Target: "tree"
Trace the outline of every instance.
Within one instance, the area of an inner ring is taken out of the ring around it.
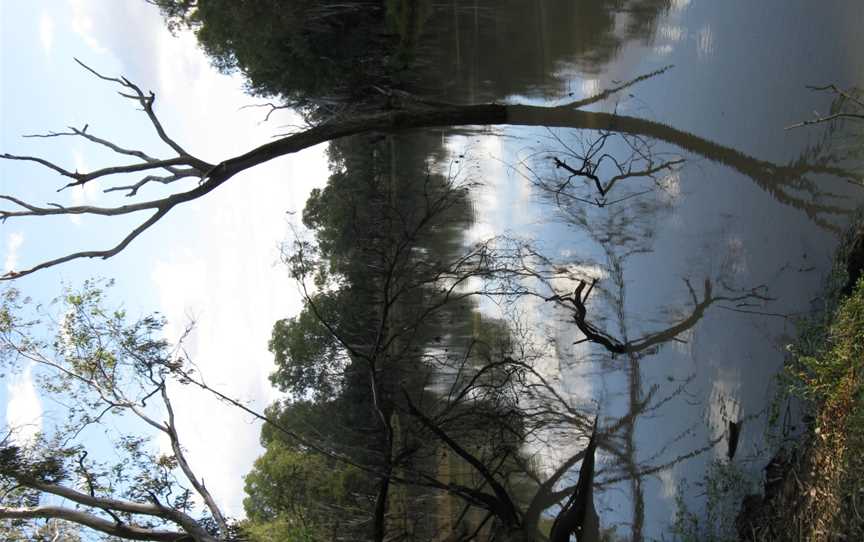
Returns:
[[[340,312],[347,304],[350,296],[325,293],[314,296],[314,303],[321,318],[307,305],[298,316],[276,321],[268,347],[274,355],[278,369],[269,377],[272,384],[282,390],[290,392],[300,397],[310,393],[316,398],[326,398],[332,396],[341,379],[340,375],[347,367],[350,361],[345,350],[324,325],[322,319],[333,326],[341,328],[341,323],[348,320],[340,317]]]
[[[5,291],[0,308],[0,359],[7,370],[19,369],[22,362],[37,366],[41,388],[59,401],[70,402],[63,423],[31,441],[23,441],[12,431],[0,445],[0,482],[3,486],[0,519],[27,523],[39,519],[68,522],[119,538],[135,540],[212,542],[234,538],[235,530],[188,461],[176,427],[168,388],[182,362],[182,355],[157,336],[165,322],[152,315],[130,323],[122,310],[108,310],[104,305],[103,283],[89,282],[79,291],[69,290],[60,301],[63,313],[53,338],[41,338],[37,333],[39,320],[28,319],[29,301],[14,290]],[[97,456],[87,446],[95,429],[114,417],[121,420],[132,418],[167,438],[171,451],[164,455],[154,452],[143,435],[114,434],[116,461]],[[197,508],[192,502],[193,492],[204,504],[205,516],[196,518]]]
[[[247,479],[249,522],[239,527],[258,540],[316,540],[328,523],[323,514],[338,514],[350,525],[353,518],[368,525],[370,517],[384,535],[387,505],[395,502],[390,485],[421,491],[447,493],[465,509],[453,522],[454,532],[482,532],[508,540],[538,540],[543,510],[572,499],[557,515],[569,531],[587,523],[578,519],[591,493],[589,458],[626,420],[608,420],[589,442],[594,444],[566,459],[550,477],[529,483],[526,503],[515,480],[537,476],[518,448],[524,440],[548,431],[590,432],[590,418],[571,404],[533,367],[532,354],[506,338],[506,327],[488,326],[476,339],[444,394],[423,393],[424,383],[398,383],[386,378],[383,370],[396,371],[408,360],[416,333],[402,328],[389,329],[378,340],[393,345],[395,336],[406,339],[397,350],[365,347],[356,353],[366,392],[374,435],[384,433],[383,462],[375,449],[364,455],[355,443],[339,443],[338,420],[351,410],[329,400],[312,403],[297,402],[259,414],[210,388],[222,399],[253,414],[269,425],[263,434],[268,451]],[[27,303],[11,290],[0,312],[3,361],[13,366],[26,358],[50,371],[42,382],[48,391],[72,403],[67,422],[50,438],[28,445],[5,443],[0,472],[13,491],[6,492],[0,517],[9,519],[62,518],[124,539],[176,540],[187,535],[197,541],[231,540],[237,530],[221,513],[185,458],[173,417],[168,382],[206,387],[181,353],[157,338],[163,322],[151,316],[128,324],[124,312],[105,309],[103,292],[94,283],[65,295],[57,338],[43,341],[32,335],[35,323],[22,317]],[[155,455],[140,436],[126,435],[118,439],[121,465],[106,463],[88,455],[86,432],[110,416],[133,415],[170,438],[171,456]],[[392,284],[400,293],[437,284],[412,273],[417,263],[408,258],[389,268],[391,277],[375,284]],[[480,261],[458,257],[459,266],[435,275],[449,281],[451,276],[502,269],[483,246]],[[467,476],[446,475],[428,462],[444,450],[468,468]],[[196,518],[190,497],[194,489],[206,504],[206,517]],[[67,498],[83,507],[79,510],[48,505],[52,495]],[[566,474],[582,460],[585,474],[574,484]],[[357,498],[370,481],[379,481],[378,495]],[[446,353],[424,357],[426,363],[452,364]],[[159,423],[154,399],[160,399],[168,421]],[[468,510],[482,513],[476,524],[466,520]],[[387,313],[370,306],[372,318],[386,318]],[[424,307],[416,325],[435,314]],[[403,399],[387,396],[397,386]],[[381,255],[394,254],[383,245]],[[520,399],[529,403],[520,410]]]
[[[348,539],[362,539],[363,525],[368,518],[366,507],[361,498],[370,480],[358,469],[330,460],[318,454],[302,451],[282,440],[268,442],[266,452],[256,460],[253,470],[246,475],[244,506],[249,524],[255,534],[270,530],[282,540],[289,539],[293,536],[300,540]],[[264,541],[268,536],[260,536]]]
[[[106,191],[122,191],[131,197],[137,196],[139,189],[149,183],[170,184],[186,178],[199,179],[196,187],[160,198],[110,207],[85,205],[63,206],[52,204],[41,206],[10,195],[0,195],[11,207],[0,211],[0,221],[21,217],[89,214],[101,216],[116,216],[149,211],[151,216],[130,231],[113,248],[75,252],[38,263],[26,269],[9,271],[1,279],[8,280],[79,258],[109,258],[117,254],[174,208],[206,195],[241,172],[273,159],[300,151],[320,143],[362,133],[381,132],[399,132],[411,129],[448,126],[499,125],[562,127],[586,130],[600,130],[655,139],[730,167],[751,178],[781,201],[801,207],[816,220],[824,213],[833,214],[847,212],[843,208],[824,204],[802,205],[794,194],[795,189],[813,189],[812,183],[803,176],[809,173],[826,173],[853,179],[858,178],[841,168],[822,164],[797,163],[789,166],[782,166],[751,157],[741,152],[657,122],[623,115],[589,111],[582,109],[648,78],[660,75],[666,68],[637,78],[591,97],[555,107],[498,104],[458,105],[431,102],[394,93],[388,109],[339,117],[262,145],[238,156],[212,164],[190,154],[166,133],[154,111],[155,93],[145,91],[124,77],[108,77],[79,62],[82,66],[99,78],[120,86],[120,95],[138,103],[152,124],[162,142],[173,150],[174,157],[159,159],[139,151],[121,147],[88,131],[88,126],[39,135],[35,137],[79,137],[109,149],[123,157],[133,156],[137,161],[132,164],[115,165],[83,173],[69,170],[42,158],[23,155],[1,154],[3,159],[30,161],[50,169],[71,180],[62,188],[81,186],[93,180],[121,174],[142,175],[136,183],[112,185]]]
[[[241,71],[246,77],[251,94],[275,98],[311,113],[313,107],[355,100],[374,83],[380,84],[388,67],[387,45],[389,41],[384,28],[384,3],[379,0],[310,0],[239,2],[228,0],[151,0],[162,12],[171,28],[187,27],[194,30],[201,46],[221,72]]]
[[[56,337],[42,340],[35,333],[38,322],[25,317],[29,303],[13,290],[6,291],[0,311],[0,351],[5,367],[14,369],[24,359],[42,368],[40,382],[44,389],[70,405],[64,424],[31,442],[21,442],[12,433],[0,446],[0,481],[4,486],[0,519],[29,522],[39,518],[67,521],[118,538],[135,540],[211,542],[233,540],[245,526],[230,523],[187,461],[174,420],[168,383],[204,386],[180,351],[155,338],[165,323],[152,315],[129,323],[123,311],[106,309],[102,285],[91,281],[81,291],[68,291],[63,299]],[[246,481],[252,491],[246,503],[250,521],[246,530],[266,541],[276,528],[308,539],[316,529],[329,529],[335,511],[350,519],[349,511],[358,509],[356,490],[367,485],[366,475],[402,484],[451,492],[484,507],[496,507],[482,491],[458,484],[441,482],[428,474],[401,475],[342,452],[321,436],[314,440],[298,436],[298,432],[279,421],[279,412],[257,416],[272,425],[268,449]],[[172,451],[167,455],[156,454],[142,435],[127,434],[114,437],[116,461],[100,458],[89,447],[93,430],[114,417],[134,417],[167,437]],[[506,491],[475,455],[443,432],[445,426],[426,415],[409,399],[409,409],[425,428],[440,436],[497,488],[496,499],[506,503]],[[204,516],[193,503],[193,491],[202,500]],[[55,497],[73,502],[76,508],[55,504]],[[290,423],[303,424],[292,413]],[[475,395],[463,389],[462,397]],[[473,377],[474,386],[483,381]]]
[[[634,421],[684,392],[684,384],[667,397],[657,397],[657,387],[644,394],[638,376],[638,357],[669,342],[694,325],[711,304],[733,299],[711,294],[710,282],[703,301],[694,295],[694,312],[663,331],[632,340],[598,332],[588,338],[612,354],[626,355],[625,365],[632,374],[632,401],[625,417],[606,419],[594,445],[614,461],[600,469],[599,481],[578,492],[568,474],[590,455],[584,449],[557,463],[551,476],[538,475],[522,451],[526,447],[561,448],[557,435],[591,434],[590,414],[575,406],[535,368],[536,354],[530,353],[530,340],[512,337],[516,327],[475,317],[471,338],[463,345],[451,312],[443,325],[435,324],[450,303],[487,295],[501,300],[532,295],[561,304],[562,313],[572,306],[560,284],[572,284],[573,277],[525,243],[498,237],[470,247],[428,249],[428,236],[444,222],[448,206],[458,206],[459,187],[444,183],[439,189],[428,189],[435,176],[428,173],[422,189],[408,179],[391,186],[371,186],[376,201],[392,202],[394,191],[410,203],[403,206],[373,205],[376,222],[368,222],[363,182],[343,184],[345,176],[363,177],[341,168],[322,193],[337,204],[332,216],[316,201],[309,202],[324,219],[314,222],[316,237],[328,246],[342,247],[332,255],[356,265],[337,265],[340,278],[323,286],[316,278],[335,266],[314,243],[301,242],[288,260],[296,279],[317,284],[314,296],[307,291],[305,311],[319,315],[323,327],[358,361],[353,377],[368,371],[369,378],[342,387],[341,391],[363,389],[374,398],[371,415],[379,420],[363,427],[382,434],[384,461],[368,462],[381,481],[376,518],[376,541],[386,535],[424,537],[418,510],[400,502],[406,493],[426,517],[436,518],[435,532],[449,532],[455,537],[471,535],[529,540],[545,537],[544,511],[562,505],[559,525],[572,527],[588,504],[581,500],[593,489],[632,479],[637,499],[641,499],[641,479],[711,449],[717,441],[662,463],[637,460],[633,447]],[[358,322],[349,338],[339,315],[314,310],[319,296],[336,297],[358,283],[367,288]],[[610,212],[608,231],[599,225],[596,237],[611,236],[624,208],[609,202]],[[445,500],[461,511],[449,517],[446,507],[427,497],[430,490],[448,494]],[[489,283],[478,289],[449,289],[450,285],[476,277]],[[610,255],[614,287],[623,287],[620,260]],[[573,311],[576,328],[587,316],[586,300],[580,297],[583,311]],[[306,424],[314,434],[334,424],[321,424],[318,418]],[[643,521],[637,505],[633,518],[635,538]],[[637,232],[625,229],[616,234],[644,243]],[[306,367],[307,361],[287,357],[279,363]],[[595,295],[613,295],[614,288],[598,286]],[[411,188],[425,196],[412,203]],[[522,280],[534,281],[540,288],[527,289]],[[573,531],[560,526],[558,537]],[[643,172],[634,168],[631,183]],[[424,327],[434,330],[432,335],[417,331]],[[361,449],[362,437],[354,446]]]
[[[22,522],[8,521],[9,525],[0,526],[0,535],[9,542],[81,542],[80,529],[76,524],[61,520],[49,519],[41,525],[31,526],[19,524]]]

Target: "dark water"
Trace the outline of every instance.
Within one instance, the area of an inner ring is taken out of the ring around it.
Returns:
[[[538,295],[505,304],[487,297],[478,306],[485,318],[517,323],[542,373],[573,406],[596,414],[608,432],[601,447],[596,498],[602,524],[624,539],[667,539],[680,500],[692,511],[704,510],[708,490],[699,484],[712,463],[727,464],[729,421],[743,424],[732,465],[755,481],[774,449],[794,433],[798,421],[794,405],[775,401],[776,376],[795,331],[795,319],[816,309],[837,237],[864,191],[822,168],[801,169],[798,159],[814,165],[820,157],[844,155],[850,142],[841,131],[827,135],[824,126],[784,131],[785,127],[829,109],[831,96],[806,89],[806,85],[861,83],[861,38],[854,22],[862,20],[864,5],[852,1],[817,7],[809,2],[679,2],[465,2],[437,5],[425,21],[416,55],[435,74],[422,83],[429,94],[465,102],[492,100],[555,105],[590,95],[668,65],[675,67],[590,107],[664,123],[743,153],[750,160],[791,169],[758,174],[723,164],[717,152],[688,152],[667,142],[646,138],[625,138],[613,132],[511,128],[482,133],[440,134],[451,157],[438,163],[442,172],[461,160],[460,178],[480,183],[471,196],[475,217],[463,240],[469,244],[498,235],[531,242],[540,254],[533,262],[556,271],[547,281],[527,281]],[[629,349],[616,355],[599,345],[585,342],[566,305],[542,300],[544,296],[571,294],[581,280],[599,279],[586,305],[596,327]],[[584,433],[536,435],[522,444],[524,454],[548,475],[584,446]],[[568,172],[555,159],[577,169],[586,155],[592,155],[597,177],[606,182],[626,172],[604,195],[584,176],[567,182]],[[854,158],[833,164],[855,170]],[[448,335],[452,347],[459,348],[456,335]],[[653,175],[631,175],[649,169]]]

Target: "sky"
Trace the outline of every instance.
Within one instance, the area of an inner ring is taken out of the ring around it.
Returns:
[[[285,125],[297,122],[288,113],[262,123],[265,110],[243,107],[257,102],[243,93],[241,79],[216,73],[189,34],[171,36],[155,8],[139,0],[43,0],[35,2],[0,1],[0,152],[43,156],[71,169],[84,171],[113,164],[111,154],[75,139],[23,139],[21,135],[89,125],[87,132],[160,157],[168,154],[137,105],[118,96],[110,84],[97,80],[74,62],[75,57],[108,76],[122,75],[157,94],[156,111],[169,134],[194,155],[214,163],[266,142]],[[139,316],[156,310],[168,317],[168,339],[176,339],[192,317],[197,328],[185,345],[210,386],[262,409],[277,396],[266,378],[274,366],[266,346],[274,321],[300,311],[299,294],[279,262],[278,244],[290,237],[290,226],[312,188],[323,185],[328,175],[323,146],[246,171],[201,200],[176,209],[116,257],[106,261],[78,261],[22,278],[14,285],[38,300],[47,300],[92,276],[116,278],[111,298]],[[242,515],[242,476],[260,453],[258,423],[209,397],[184,388],[174,399],[180,433],[196,471],[229,514]],[[0,225],[0,261],[4,272],[76,250],[111,247],[134,222],[128,220],[61,217],[55,220],[10,220]],[[528,200],[527,185],[507,174],[500,158],[503,152],[498,137],[480,137],[476,142],[454,141],[452,150],[490,158],[479,175],[490,183],[478,198],[482,211],[468,237],[479,240],[503,230],[518,202]],[[111,204],[124,198],[103,193],[99,184],[57,193],[62,178],[34,164],[0,161],[0,194],[12,194],[36,202]],[[0,411],[9,425],[24,427],[24,435],[39,430],[47,405],[34,389],[32,368],[24,367],[0,386]],[[530,224],[534,218],[520,215],[519,223]],[[141,192],[149,198],[159,190]]]
[[[167,132],[191,153],[214,164],[267,141],[285,125],[298,122],[289,111],[263,122],[264,109],[243,107],[260,102],[244,94],[242,79],[217,73],[209,64],[190,33],[173,37],[164,27],[157,10],[140,0],[44,0],[26,3],[0,0],[0,152],[42,156],[70,169],[85,171],[115,164],[111,154],[75,138],[25,139],[20,136],[88,125],[88,133],[158,156],[170,156],[137,104],[118,96],[109,83],[95,79],[73,61],[75,57],[108,76],[122,75],[157,94],[155,109]],[[208,384],[261,410],[277,396],[266,379],[273,367],[267,344],[274,321],[299,312],[301,297],[279,261],[279,245],[289,237],[310,190],[325,183],[328,173],[323,145],[242,173],[203,199],[175,209],[119,255],[106,261],[76,261],[17,280],[13,286],[38,301],[47,301],[62,293],[63,284],[75,287],[91,276],[117,279],[109,299],[136,317],[158,311],[168,318],[167,337],[175,340],[192,318],[197,327],[185,345]],[[174,396],[180,434],[196,471],[229,514],[241,515],[242,477],[259,453],[259,423],[207,396],[185,388]],[[26,268],[42,260],[82,249],[103,249],[115,245],[132,225],[144,220],[143,215],[121,220],[90,217],[9,220],[0,225],[0,266],[6,271]],[[58,193],[61,177],[33,163],[0,161],[0,194],[11,194],[38,204],[109,204],[122,202],[123,196],[103,193],[104,183]],[[31,433],[39,430],[50,407],[33,386],[33,368],[26,366],[0,383],[0,414],[8,425],[23,426]],[[148,198],[160,194],[156,188],[141,191]]]
[[[214,72],[190,35],[172,36],[165,30],[157,11],[142,0],[0,0],[0,152],[39,155],[81,172],[111,164],[111,155],[75,139],[22,139],[20,135],[89,125],[88,132],[162,157],[168,154],[142,113],[106,83],[95,79],[72,60],[78,58],[107,75],[124,75],[157,94],[156,110],[169,133],[193,154],[214,163],[254,147],[297,121],[287,114],[263,124],[264,110],[242,107],[256,102],[242,92],[243,81]],[[274,321],[299,311],[299,295],[279,260],[278,245],[290,237],[290,226],[312,187],[324,185],[328,170],[322,146],[242,173],[203,199],[176,209],[119,255],[107,261],[78,261],[16,280],[15,287],[43,302],[61,293],[63,283],[74,286],[95,275],[117,279],[111,298],[134,316],[160,310],[169,320],[168,338],[175,339],[192,317],[198,326],[185,346],[209,384],[260,409],[277,397],[267,380],[273,361],[266,347]],[[737,19],[714,21],[693,11],[720,9],[710,2],[695,3],[687,19],[674,14],[688,7],[688,0],[679,0],[647,53],[644,44],[623,49],[613,68],[597,80],[569,74],[575,88],[584,94],[673,62],[677,67],[659,79],[640,84],[636,100],[621,102],[619,111],[656,118],[773,160],[795,146],[776,145],[783,126],[808,114],[804,106],[804,85],[835,80],[829,62],[815,54],[802,74],[758,59],[758,54],[768,54],[757,32],[739,36]],[[194,467],[229,515],[242,514],[242,476],[261,451],[258,442],[259,425],[246,416],[188,388],[174,395],[180,433]],[[10,220],[0,225],[0,272],[27,267],[43,259],[86,248],[102,249],[114,245],[134,221],[60,217],[55,220]],[[452,141],[454,153],[468,150],[486,164],[477,176],[488,184],[476,195],[479,216],[468,237],[474,241],[502,231],[512,220],[530,226],[535,217],[519,204],[531,198],[530,189],[501,162],[520,148],[504,148],[496,137],[473,142]],[[33,164],[0,161],[0,194],[12,194],[36,202],[111,204],[124,198],[102,193],[100,185],[57,193],[60,177]],[[44,423],[52,404],[33,387],[34,368],[25,366],[0,382],[0,419],[33,434]],[[689,214],[672,214],[666,236],[657,241],[658,252],[679,250],[683,238],[701,251],[696,234],[680,235],[689,225],[714,228],[701,207],[691,205]],[[679,278],[691,272],[689,259],[680,261],[681,273],[668,271],[671,259],[657,258],[656,268],[642,262],[645,277],[671,276],[663,288],[686,295]],[[639,314],[655,315],[664,291],[653,284],[647,289],[632,288],[629,299]],[[727,190],[728,201],[704,193],[712,208],[744,213],[739,199],[749,184],[742,180],[739,193]],[[668,470],[659,480],[666,503],[658,515],[672,510],[678,477]],[[736,111],[756,96],[774,96],[751,121]],[[684,177],[677,196],[683,200],[699,197],[688,175],[704,166],[697,164]],[[744,246],[733,229],[718,255]],[[706,352],[729,352],[719,333],[716,345],[704,338]],[[714,381],[741,384],[741,374],[720,374]],[[666,384],[665,367],[659,366],[647,377]],[[737,388],[719,389],[711,393],[730,397]],[[771,76],[750,80],[757,67]],[[727,170],[719,171],[716,181],[729,183]],[[645,422],[646,440],[657,427]],[[691,366],[682,362],[675,370],[688,372]],[[148,197],[160,193],[154,189],[142,193]],[[748,373],[744,383],[758,381]],[[751,259],[761,251],[749,249]]]

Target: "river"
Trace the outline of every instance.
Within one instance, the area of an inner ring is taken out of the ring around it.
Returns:
[[[719,2],[679,0],[622,2],[465,2],[437,4],[426,24],[426,39],[433,44],[435,72],[448,74],[427,86],[448,99],[477,103],[487,99],[552,106],[583,98],[671,65],[668,69],[588,107],[593,110],[648,119],[735,149],[753,159],[792,169],[753,176],[722,162],[715,153],[688,152],[667,142],[606,132],[518,128],[442,135],[450,160],[470,163],[465,174],[482,185],[471,194],[475,216],[465,244],[500,235],[532,242],[559,274],[545,286],[546,295],[571,293],[580,279],[598,281],[586,305],[596,327],[631,349],[617,356],[598,343],[583,342],[567,301],[556,304],[534,296],[512,304],[480,302],[485,315],[521,322],[542,354],[538,367],[572,402],[598,414],[601,428],[625,419],[600,447],[595,496],[601,524],[623,539],[665,539],[682,505],[704,518],[707,506],[734,510],[741,492],[755,489],[768,458],[800,425],[796,405],[777,397],[779,374],[798,319],[817,309],[838,237],[864,192],[839,175],[800,168],[799,160],[847,152],[857,141],[848,126],[826,133],[826,125],[783,129],[829,109],[832,96],[806,87],[831,83],[848,88],[864,78],[864,45],[858,25],[864,18],[864,3],[849,1],[817,6],[807,1]],[[526,445],[526,452],[548,472],[585,443],[576,435],[549,437]],[[751,479],[717,495],[703,480],[713,465]],[[728,460],[730,421],[742,429],[732,461]],[[618,175],[622,178],[603,194],[585,171],[606,182]],[[645,345],[638,340],[666,329],[668,333]],[[857,170],[855,156],[837,163]]]

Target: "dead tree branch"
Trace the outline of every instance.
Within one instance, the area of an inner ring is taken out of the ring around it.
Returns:
[[[72,180],[63,187],[82,186],[91,181],[119,174],[144,174],[140,181],[109,187],[109,191],[126,190],[131,197],[144,185],[151,182],[166,184],[187,177],[197,177],[200,183],[195,188],[150,201],[107,208],[84,206],[66,207],[59,205],[38,206],[10,195],[3,195],[2,199],[13,204],[14,209],[0,209],[0,221],[25,216],[88,214],[113,216],[149,210],[154,213],[111,249],[81,251],[45,261],[23,270],[13,270],[2,276],[0,280],[9,280],[79,258],[109,258],[120,252],[134,239],[179,205],[203,197],[239,173],[279,157],[289,155],[324,142],[352,135],[374,131],[395,132],[419,128],[479,125],[511,125],[556,127],[609,132],[635,137],[651,138],[674,145],[685,151],[697,154],[747,175],[782,201],[805,208],[811,216],[821,213],[844,213],[845,208],[801,203],[782,190],[783,186],[800,182],[805,174],[813,172],[858,178],[842,169],[806,164],[785,167],[751,157],[741,152],[658,122],[618,114],[587,111],[581,108],[604,99],[632,85],[663,73],[666,68],[642,76],[589,98],[553,107],[499,104],[461,105],[410,103],[396,109],[346,115],[258,146],[245,153],[214,165],[193,156],[167,134],[154,109],[155,94],[142,89],[124,77],[108,77],[76,59],[79,65],[99,79],[120,86],[119,94],[138,103],[162,142],[174,151],[175,156],[158,160],[139,151],[129,150],[87,133],[87,127],[64,133],[84,138],[95,144],[109,148],[121,155],[137,157],[141,162],[107,167],[84,173],[69,170],[42,158],[24,155],[0,154],[2,159],[31,161]]]

